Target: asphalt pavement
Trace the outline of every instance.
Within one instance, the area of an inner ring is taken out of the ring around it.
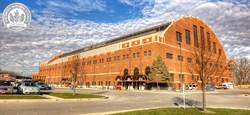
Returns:
[[[0,115],[73,115],[102,113],[116,111],[124,111],[134,109],[152,108],[159,107],[176,107],[181,106],[182,93],[178,92],[166,91],[130,91],[108,90],[100,90],[82,89],[78,89],[77,92],[80,93],[88,93],[104,95],[109,97],[109,99],[93,100],[69,101],[43,101],[37,102],[39,101],[29,102],[9,102],[5,103],[0,101]],[[250,90],[221,90],[214,92],[207,92],[207,106],[210,107],[243,108],[250,109]],[[197,102],[195,106],[200,106],[202,97],[200,92],[187,92],[186,95],[186,99],[190,102]],[[70,89],[56,89],[56,92],[70,92]],[[180,99],[179,101],[175,99]]]

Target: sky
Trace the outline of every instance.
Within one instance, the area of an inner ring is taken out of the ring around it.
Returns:
[[[181,16],[189,15],[196,16],[205,21],[211,26],[223,44],[226,52],[229,57],[245,57],[250,58],[250,0],[177,0],[0,0],[0,68],[6,70],[10,70],[25,74],[30,74],[35,71],[38,71],[39,63],[43,62],[58,54],[71,51],[96,43],[107,40],[143,29],[171,21]],[[24,3],[32,12],[32,18],[30,26],[25,30],[21,32],[12,32],[5,28],[2,22],[2,14],[5,7],[9,4],[15,2]]]

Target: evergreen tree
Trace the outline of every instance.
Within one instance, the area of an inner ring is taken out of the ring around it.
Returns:
[[[169,79],[169,73],[165,64],[161,57],[162,56],[157,56],[156,60],[153,61],[152,65],[151,72],[148,76],[148,79],[151,81],[156,81],[157,85],[157,88],[159,88],[159,82],[164,81],[168,81]]]

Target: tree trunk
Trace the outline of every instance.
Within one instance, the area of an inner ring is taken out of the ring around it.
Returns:
[[[159,90],[158,79],[157,81],[157,90]]]
[[[75,83],[75,81],[72,82],[72,86],[73,96],[77,95],[76,94]]]
[[[76,94],[76,90],[74,85],[73,87],[73,96],[77,95]]]
[[[203,108],[202,109],[203,111],[207,111],[206,104],[206,87],[204,82],[202,82],[202,96]]]

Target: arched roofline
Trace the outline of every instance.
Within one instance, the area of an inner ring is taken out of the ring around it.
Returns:
[[[182,16],[178,18],[175,20],[171,21],[169,26],[164,30],[160,36],[164,38],[166,37],[164,36],[165,34],[174,24],[183,19],[194,19],[201,22],[207,26],[209,30],[213,32],[215,36],[215,38],[219,43],[221,47],[222,45],[222,48],[227,59],[229,59],[229,58],[226,53],[223,45],[221,41],[214,30],[208,23],[196,16],[190,16],[192,15],[188,16]]]

